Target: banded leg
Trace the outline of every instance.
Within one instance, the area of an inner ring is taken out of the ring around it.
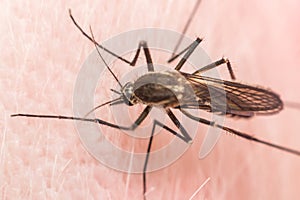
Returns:
[[[230,75],[232,80],[235,80],[236,78],[236,76],[234,74],[230,61],[226,58],[223,57],[223,58],[203,67],[200,69],[194,72],[193,74],[199,74],[199,75],[204,72],[210,70],[223,64],[226,64]]]
[[[194,51],[198,45],[199,45],[202,40],[203,39],[197,38],[196,39],[196,40],[186,48],[182,51],[168,60],[169,64],[171,62],[184,53],[185,53],[185,54],[181,60],[179,62],[175,68],[175,70],[181,71],[180,70],[185,63],[186,61]]]
[[[188,117],[193,120],[201,123],[204,124],[221,129],[222,129],[230,133],[245,139],[248,140],[263,144],[286,152],[300,156],[300,151],[299,151],[289,148],[275,144],[259,139],[248,134],[244,133],[241,132],[225,126],[223,126],[212,121],[206,120],[206,119],[194,116],[188,112],[183,110],[180,110],[182,113]]]

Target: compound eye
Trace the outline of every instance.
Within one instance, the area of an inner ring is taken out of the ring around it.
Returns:
[[[123,98],[126,105],[131,106],[133,105],[131,101],[131,98],[132,94],[128,92],[125,91],[123,94]]]
[[[125,104],[129,105],[130,106],[134,105],[133,101],[132,100],[134,99],[133,90],[133,84],[131,82],[127,82],[129,83],[126,83],[122,90],[122,92]]]
[[[128,100],[126,96],[124,99],[125,104],[129,106],[133,106],[135,104],[130,103],[132,102]]]

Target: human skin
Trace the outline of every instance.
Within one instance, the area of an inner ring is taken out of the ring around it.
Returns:
[[[31,1],[27,2],[9,1],[1,2],[1,54],[1,118],[0,179],[1,199],[142,199],[142,174],[131,175],[129,180],[127,173],[122,173],[104,166],[88,153],[81,143],[74,124],[70,121],[20,118],[10,118],[10,114],[19,113],[54,114],[72,115],[73,92],[77,75],[82,65],[94,47],[73,25],[68,15],[69,8],[85,30],[91,25],[98,41],[102,41],[122,32],[138,28],[155,27],[171,29],[181,32],[195,1],[172,1],[166,2],[156,1],[100,1],[96,3],[92,1],[48,2]],[[300,95],[298,91],[300,56],[299,38],[300,32],[297,25],[300,19],[298,9],[300,5],[299,1],[253,1],[249,2],[233,0],[221,1],[202,1],[187,33],[192,39],[197,36],[206,38],[200,45],[214,61],[224,55],[230,59],[239,82],[261,85],[276,91],[286,101],[300,102]],[[199,160],[198,154],[203,136],[208,129],[203,124],[190,149],[172,165],[147,175],[147,186],[154,189],[147,194],[147,199],[189,199],[198,188],[207,180],[207,182],[193,199],[298,199],[300,180],[300,158],[296,156],[227,134],[223,134],[213,151],[205,159]],[[256,116],[250,120],[239,119],[226,121],[226,125],[271,142],[300,150],[300,135],[297,130],[299,110],[286,107],[280,113],[270,116]],[[220,73],[224,79],[230,79],[225,68],[220,67]]]

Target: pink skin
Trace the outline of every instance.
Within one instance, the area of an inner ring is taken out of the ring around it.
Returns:
[[[142,175],[131,175],[128,187],[126,184],[128,175],[105,167],[88,154],[81,144],[73,123],[67,121],[18,118],[9,118],[11,113],[63,114],[72,115],[72,97],[75,80],[82,63],[93,49],[93,45],[82,36],[74,26],[68,16],[68,8],[71,8],[75,17],[86,30],[91,24],[98,41],[104,40],[122,32],[143,27],[156,27],[172,29],[180,32],[193,6],[194,1],[184,1],[164,2],[158,1],[103,1],[99,3],[75,1],[68,4],[64,2],[52,3],[6,1],[2,3],[1,22],[1,76],[0,80],[2,111],[0,161],[0,199],[142,199]],[[300,58],[300,42],[298,24],[300,17],[298,10],[300,3],[296,1],[281,3],[271,1],[203,1],[187,34],[193,38],[197,36],[206,38],[201,45],[214,61],[225,55],[231,59],[237,78],[243,82],[267,86],[279,93],[284,100],[300,102],[300,95],[298,91]],[[196,194],[195,199],[298,199],[300,178],[300,158],[268,147],[241,139],[228,134],[224,134],[211,154],[203,160],[197,158],[202,138],[208,127],[200,126],[200,130],[191,148],[177,161],[172,165],[148,175],[148,188],[153,188],[146,199],[189,199],[198,188],[209,178],[207,184]],[[259,117],[249,120],[227,120],[226,125],[273,142],[300,150],[300,135],[297,130],[299,111],[287,108],[275,116]],[[219,72],[228,80],[227,71],[221,67]]]

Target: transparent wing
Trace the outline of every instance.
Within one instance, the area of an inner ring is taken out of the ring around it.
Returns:
[[[220,112],[220,114],[229,114],[235,116],[246,117],[250,117],[256,114],[271,114],[275,113],[279,111],[283,108],[283,104],[279,96],[275,93],[270,90],[259,87],[256,87],[244,84],[207,77],[196,75],[184,73],[180,72],[189,82],[193,88],[198,99],[198,105],[181,105],[182,108],[198,109],[198,108],[206,110],[210,112]],[[224,105],[226,107],[224,110]]]

